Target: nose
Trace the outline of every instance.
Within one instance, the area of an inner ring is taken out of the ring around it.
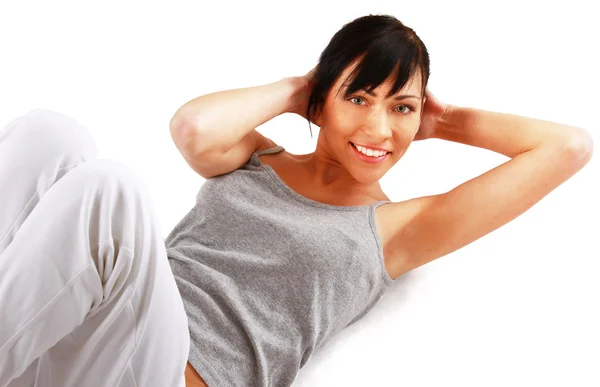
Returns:
[[[391,130],[389,117],[384,109],[373,109],[369,114],[367,118],[366,127],[372,138],[377,139],[383,139],[391,136]]]

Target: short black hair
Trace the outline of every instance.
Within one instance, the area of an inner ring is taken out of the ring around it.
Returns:
[[[312,138],[312,129],[310,125],[312,113],[321,112],[327,96],[333,85],[345,69],[356,61],[357,65],[344,83],[348,85],[344,94],[345,99],[358,90],[373,91],[394,72],[393,86],[386,97],[390,97],[404,87],[420,68],[422,81],[421,97],[425,96],[425,92],[430,73],[429,54],[424,44],[413,29],[406,26],[396,18],[390,15],[369,15],[360,17],[344,25],[332,38],[321,54],[313,78],[314,85],[309,98],[306,114]]]

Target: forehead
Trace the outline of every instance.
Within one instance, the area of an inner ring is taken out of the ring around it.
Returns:
[[[403,92],[412,92],[418,95],[421,93],[422,80],[420,68],[417,68],[411,79],[406,84],[403,88],[398,91],[398,93]],[[358,62],[354,62],[345,69],[344,70],[335,83],[334,88],[339,93],[343,92],[343,90],[349,86],[352,80],[349,78],[353,70],[358,64]],[[386,92],[393,86],[394,77],[395,73],[393,71],[388,78],[374,90],[382,90]]]

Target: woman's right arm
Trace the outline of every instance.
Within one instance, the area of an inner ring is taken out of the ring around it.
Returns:
[[[287,77],[275,82],[258,86],[216,92],[198,97],[186,103],[176,111],[169,124],[172,137],[177,147],[191,167],[202,176],[207,178],[226,173],[238,168],[261,146],[270,141],[256,131],[256,127],[285,112],[294,112],[306,94],[304,77]]]

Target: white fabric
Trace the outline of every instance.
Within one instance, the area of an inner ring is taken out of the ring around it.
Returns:
[[[184,372],[189,352],[189,332],[183,304],[167,259],[164,242],[146,187],[131,169],[116,161],[98,159],[94,140],[82,125],[61,113],[36,109],[10,122],[0,133],[0,387],[48,386],[65,387],[185,386]]]

